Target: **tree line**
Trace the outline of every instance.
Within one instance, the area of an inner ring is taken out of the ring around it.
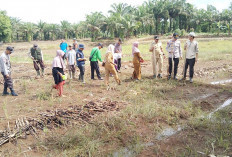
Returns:
[[[228,8],[221,11],[218,11],[214,5],[208,5],[206,9],[198,9],[193,5],[185,1],[187,0],[148,0],[138,7],[134,7],[125,3],[112,4],[107,16],[104,15],[100,12],[94,12],[86,16],[86,20],[81,22],[72,24],[65,20],[60,22],[60,24],[50,24],[40,20],[38,23],[24,22],[17,18],[8,16],[6,11],[0,11],[0,41],[7,42],[19,41],[44,40],[55,40],[63,38],[67,39],[74,38],[90,38],[95,41],[101,38],[110,38],[112,39],[116,37],[124,38],[128,38],[132,36],[160,34],[169,34],[175,31],[182,35],[190,31],[211,33],[215,33],[219,34],[221,32],[227,33],[231,36],[232,14],[232,1]]]

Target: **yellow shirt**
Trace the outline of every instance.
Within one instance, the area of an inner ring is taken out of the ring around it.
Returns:
[[[151,47],[150,45],[150,49],[153,49],[153,53],[155,54],[156,58],[161,58],[159,57],[164,54],[163,53],[161,50],[162,44],[161,42],[155,43],[157,42],[152,42]]]

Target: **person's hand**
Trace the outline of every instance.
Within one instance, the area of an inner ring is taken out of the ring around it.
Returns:
[[[6,78],[9,78],[11,76],[7,75],[6,74]]]
[[[163,55],[163,58],[166,59],[166,57],[167,56]]]
[[[181,61],[183,58],[184,57],[180,57]]]
[[[34,57],[31,57],[32,60],[34,60]]]

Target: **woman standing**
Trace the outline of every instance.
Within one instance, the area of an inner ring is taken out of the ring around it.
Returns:
[[[139,43],[138,42],[134,42],[132,48],[133,61],[134,69],[133,76],[132,74],[132,79],[141,80],[141,62],[142,62],[144,61],[140,54],[140,50],[138,48]]]
[[[119,78],[118,77],[115,67],[114,67],[115,65],[113,61],[114,59],[113,60],[114,49],[115,47],[111,44],[110,46],[109,44],[105,57],[105,62],[104,60],[105,66],[104,64],[105,68],[105,74],[106,72],[105,81],[105,85],[106,83],[108,90],[109,88],[109,76],[111,73],[114,77],[117,83],[120,85],[121,82]]]
[[[53,84],[53,88],[57,89],[58,91],[58,95],[61,96],[62,96],[63,92],[63,86],[65,83],[65,78],[63,78],[64,74],[65,66],[64,60],[62,59],[65,54],[62,50],[57,50],[57,55],[54,59],[52,65],[52,73],[54,78],[55,84],[54,86]]]

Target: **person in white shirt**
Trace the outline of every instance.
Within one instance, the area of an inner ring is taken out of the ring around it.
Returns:
[[[174,79],[177,80],[177,74],[179,62],[179,59],[182,59],[182,53],[181,44],[179,40],[178,41],[179,36],[176,32],[175,34],[174,32],[172,40],[168,41],[166,49],[169,54],[169,70],[168,81],[171,77],[173,65],[172,66],[174,60]]]
[[[67,51],[66,56],[68,67],[70,79],[75,79],[75,71],[76,71],[75,67],[76,55],[76,51],[73,49],[71,43],[69,46],[69,50]]]
[[[199,50],[198,46],[198,42],[194,40],[196,35],[194,34],[196,33],[193,32],[189,33],[189,40],[185,43],[184,50],[186,50],[186,55],[184,69],[184,75],[182,79],[182,80],[186,80],[186,75],[188,67],[189,67],[189,71],[190,83],[193,83],[194,67],[196,61],[197,63],[198,59],[198,54]]]

